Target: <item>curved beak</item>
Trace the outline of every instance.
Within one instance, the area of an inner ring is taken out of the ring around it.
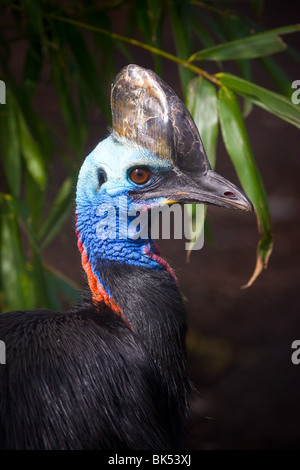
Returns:
[[[133,198],[147,200],[162,198],[167,203],[179,202],[186,203],[204,203],[250,211],[254,210],[252,204],[242,191],[227,180],[211,170],[197,127],[191,115],[184,104],[169,86],[153,72],[131,63],[118,74],[112,86],[111,101],[114,134],[147,150],[164,162],[168,161],[174,169],[161,178],[159,185],[131,192]]]
[[[183,185],[179,184],[179,185],[174,192],[174,199],[178,202],[187,203],[198,203],[211,204],[228,208],[239,209],[245,211],[253,211],[254,209],[252,203],[248,198],[239,188],[229,181],[212,170],[208,170],[205,174],[199,175],[197,179],[190,178],[189,184],[185,181]],[[176,192],[178,197],[175,197]]]
[[[137,192],[131,192],[133,198],[151,201],[155,199],[164,199],[164,203],[168,204],[179,203],[195,203],[210,204],[227,208],[239,209],[245,211],[254,211],[253,205],[246,195],[235,185],[209,168],[205,173],[191,175],[184,173],[175,176],[173,172],[166,177],[157,188],[147,191],[146,188]]]

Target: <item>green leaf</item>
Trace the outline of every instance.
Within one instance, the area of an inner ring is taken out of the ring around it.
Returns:
[[[42,226],[38,234],[38,240],[42,242],[42,247],[45,248],[55,237],[60,230],[62,226],[70,212],[70,209],[73,203],[73,179],[69,176],[64,182],[61,187],[53,203],[48,217],[45,222]]]
[[[263,12],[265,5],[265,1],[263,0],[251,0],[250,2],[252,9],[258,18],[261,18],[261,16]]]
[[[17,119],[12,95],[8,92],[6,105],[0,108],[0,148],[2,156],[2,162],[6,181],[9,189],[14,196],[19,195],[21,180],[21,162],[20,143],[17,130]]]
[[[52,308],[53,306],[49,292],[44,266],[38,244],[36,238],[36,233],[33,227],[31,217],[28,216],[29,214],[28,208],[22,200],[6,195],[5,199],[9,217],[15,219],[16,223],[17,236],[19,236],[19,228],[21,228],[30,249],[30,261],[26,261],[20,244],[19,250],[16,243],[11,248],[14,252],[14,257],[18,256],[23,261],[15,264],[14,270],[19,276],[22,272],[22,265],[26,266],[24,278],[26,282],[20,283],[19,288],[24,296],[23,303],[19,308],[32,308],[35,306],[40,306]],[[29,299],[29,307],[25,306]],[[30,297],[28,299],[28,293],[30,293]]]
[[[13,310],[30,308],[32,305],[30,301],[29,279],[26,271],[18,226],[16,213],[9,208],[8,202],[10,199],[10,195],[0,195],[0,205],[1,209],[0,218],[0,260],[1,258],[0,268],[1,290],[3,291],[4,297],[5,309]]]
[[[20,111],[18,114],[18,123],[20,143],[21,151],[23,156],[26,163],[27,168],[33,178],[42,190],[44,189],[46,184],[46,171],[43,157],[37,144],[34,140],[28,128],[23,116]]]
[[[195,33],[198,37],[204,48],[209,48],[214,46],[215,45],[215,41],[214,39],[204,26],[203,21],[201,23],[197,17],[193,15],[191,18],[191,22]],[[221,61],[216,61],[216,64],[220,70],[223,70],[222,63]],[[201,20],[203,20],[202,17]]]
[[[215,41],[211,35],[204,26],[199,20],[198,17],[193,15],[191,18],[192,25],[195,32],[199,38],[204,47],[207,48],[213,47],[215,45]]]
[[[236,95],[225,87],[221,87],[219,91],[219,115],[222,134],[225,146],[234,166],[242,186],[244,190],[254,205],[259,229],[261,236],[258,247],[257,252],[256,266],[253,274],[245,287],[250,286],[263,269],[267,267],[268,261],[272,251],[272,230],[270,214],[266,194],[260,173],[256,165],[239,105]]]
[[[15,83],[11,83],[10,86],[11,92],[15,99],[17,105],[16,110],[18,116],[22,115],[24,123],[26,123],[26,127],[28,128],[28,131],[34,140],[38,145],[40,152],[43,156],[43,161],[48,159],[52,149],[51,145],[51,141],[49,141],[48,135],[45,131],[47,128],[42,117],[36,114],[33,108],[30,95],[24,87],[18,87]]]
[[[148,15],[151,27],[151,39],[153,44],[157,46],[160,44],[161,34],[161,29],[160,27],[162,23],[162,4],[161,0],[147,0]]]
[[[222,22],[224,29],[226,32],[229,41],[242,40],[251,34],[251,30],[247,24],[241,19],[237,17],[231,18],[233,17],[228,17],[225,22]],[[241,71],[244,78],[251,81],[252,75],[252,61],[249,59],[239,59],[236,61]]]
[[[40,4],[34,0],[24,0],[23,4],[24,12],[26,19],[26,24],[28,40],[29,42],[23,70],[23,78],[22,82],[29,88],[31,93],[34,93],[37,86],[43,63],[44,53],[44,46],[43,21],[43,12]]]
[[[226,43],[228,40],[224,31],[224,20],[225,19],[221,18],[221,21],[217,21],[214,17],[213,15],[207,14],[203,9],[201,12],[201,21],[206,23],[216,38],[223,43]]]
[[[187,92],[187,106],[192,115],[197,126],[209,160],[213,169],[215,167],[216,157],[216,151],[218,132],[218,102],[216,89],[214,85],[202,77],[200,77],[192,80],[189,85]]]
[[[280,92],[286,96],[290,98],[291,92],[291,80],[290,78],[283,69],[273,57],[264,57],[258,59],[259,63],[266,72],[270,77],[277,87]]]
[[[286,34],[298,31],[300,30],[300,24],[293,25],[279,28],[256,34],[215,46],[198,52],[194,54],[189,58],[188,62],[192,62],[198,60],[228,60],[247,59],[265,56],[267,56],[286,49],[286,45],[279,36],[281,34]]]
[[[30,172],[25,167],[24,175],[25,197],[26,204],[30,211],[30,216],[32,225],[37,231],[40,226],[41,217],[43,212],[45,201],[45,195],[46,197],[45,191],[40,188],[40,187],[33,178]]]
[[[201,138],[212,168],[215,168],[216,156],[216,151],[218,132],[218,102],[216,88],[208,81],[202,77],[197,77],[190,82],[187,92],[187,106],[192,115],[200,133]],[[206,210],[206,206],[203,206],[203,216],[200,221],[197,221],[194,241],[190,242],[190,248],[187,254],[188,259],[196,242],[203,233]],[[190,223],[195,222],[195,213],[196,209],[194,204],[189,204],[185,206],[188,214],[191,218]]]
[[[174,41],[175,43],[177,54],[181,59],[188,59],[191,49],[190,32],[188,27],[187,29],[187,22],[182,20],[187,14],[187,10],[189,6],[185,1],[180,2],[178,1],[174,1],[169,3],[169,9]],[[193,77],[192,72],[184,67],[180,67],[179,70],[180,78],[183,92],[185,93],[187,89],[189,83]]]
[[[81,152],[83,145],[83,135],[82,128],[79,122],[78,116],[72,100],[70,83],[67,79],[69,71],[63,56],[57,57],[56,52],[50,48],[50,59],[52,76],[58,99],[60,105],[60,109],[67,127],[69,142],[74,148],[78,149],[78,152]]]
[[[163,29],[164,21],[162,4],[161,0],[147,0],[147,13],[149,18],[151,30],[151,43],[157,48],[161,48],[162,44]],[[156,54],[152,54],[154,62],[154,70],[158,75],[162,75],[162,64],[161,57]]]
[[[248,98],[255,104],[270,112],[280,118],[283,119],[297,127],[300,128],[300,107],[292,103],[291,100],[282,95],[275,93],[253,83],[230,74],[218,73],[216,76],[222,84],[234,91]]]
[[[68,41],[68,45],[70,48],[75,59],[81,76],[91,93],[94,100],[102,111],[106,110],[107,99],[103,92],[104,88],[99,79],[100,74],[96,65],[96,58],[92,58],[91,54],[88,48],[83,36],[76,27],[70,24],[65,24],[66,32],[66,37]]]
[[[102,51],[102,64],[101,75],[102,81],[110,82],[115,73],[116,68],[115,55],[115,44],[111,37],[106,35],[100,35],[94,32],[91,32],[94,47],[93,48],[94,54],[99,55],[99,49],[103,50]],[[107,29],[107,30],[111,31],[111,19],[107,13],[100,9],[90,11],[86,9],[85,13],[87,21],[90,25],[92,25]]]
[[[147,7],[147,0],[135,0],[134,5],[134,13],[135,11],[138,26],[144,37],[147,43],[152,43],[152,34],[150,20],[148,16]]]
[[[52,290],[52,294],[53,300],[56,298],[57,306],[53,308],[60,308],[59,298],[62,297],[65,301],[75,303],[80,299],[80,287],[73,282],[73,281],[63,274],[51,266],[47,266],[46,274],[48,281],[48,285]]]
[[[31,93],[33,94],[37,88],[42,68],[44,58],[43,54],[43,50],[40,43],[35,42],[31,44],[30,43],[27,52],[23,70],[23,83],[29,88]]]
[[[35,36],[41,38],[43,31],[42,9],[40,4],[34,0],[23,0],[23,7],[25,11],[25,15],[27,22],[27,27],[30,35]]]

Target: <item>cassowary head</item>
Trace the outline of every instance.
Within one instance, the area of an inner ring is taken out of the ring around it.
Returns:
[[[77,227],[84,268],[88,274],[89,282],[99,289],[100,278],[97,267],[100,258],[104,261],[116,261],[159,269],[163,268],[151,237],[147,240],[128,238],[132,209],[147,210],[156,205],[178,203],[199,203],[212,204],[229,208],[236,208],[246,211],[252,210],[252,204],[238,188],[227,180],[211,170],[198,130],[187,108],[168,85],[153,72],[136,65],[130,65],[121,70],[112,85],[111,102],[113,129],[111,135],[101,142],[97,146],[85,160],[80,171],[77,188]]]

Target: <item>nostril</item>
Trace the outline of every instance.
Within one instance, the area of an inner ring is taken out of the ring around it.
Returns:
[[[225,193],[224,191],[224,196],[231,198],[235,198],[236,197],[234,193],[230,191],[226,191]]]
[[[107,176],[105,171],[101,169],[98,169],[98,178],[99,188],[101,188],[101,187],[107,180]]]

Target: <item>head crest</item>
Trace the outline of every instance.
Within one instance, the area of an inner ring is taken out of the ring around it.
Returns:
[[[136,143],[147,149],[160,158],[168,160],[180,170],[185,171],[196,171],[204,174],[210,167],[198,130],[191,115],[184,104],[169,86],[152,71],[131,64],[121,70],[112,84],[111,97],[111,102],[113,129],[113,133]]]

